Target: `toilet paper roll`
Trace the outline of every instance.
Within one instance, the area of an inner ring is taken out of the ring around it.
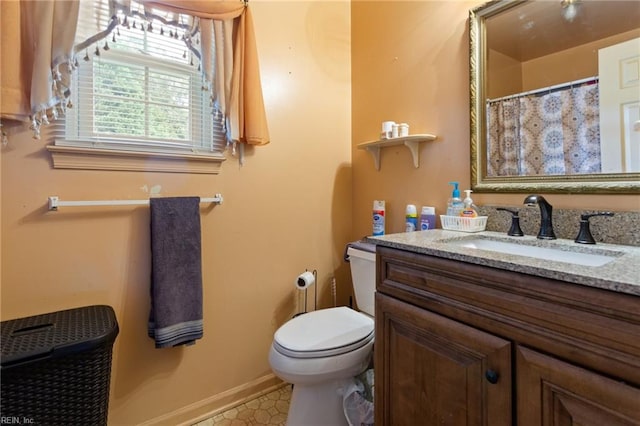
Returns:
[[[301,290],[307,288],[315,283],[315,278],[313,273],[308,271],[306,271],[298,276],[295,281],[295,287]]]

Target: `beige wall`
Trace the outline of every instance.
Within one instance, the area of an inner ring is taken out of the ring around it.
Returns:
[[[450,192],[448,182],[455,180],[461,183],[461,189],[466,189],[470,183],[468,37],[467,22],[469,9],[479,3],[471,1],[369,2],[356,1],[352,5],[352,56],[353,150],[354,212],[353,221],[354,237],[371,233],[371,212],[373,199],[384,199],[387,203],[387,233],[404,231],[404,210],[407,203],[436,206],[438,214],[442,213]],[[409,150],[403,146],[382,148],[380,172],[375,170],[371,156],[367,152],[354,148],[358,143],[376,139],[380,130],[380,124],[384,119],[410,124],[410,133],[431,133],[437,136],[436,141],[420,143],[420,167],[414,169]]]
[[[487,84],[488,98],[496,98],[526,91],[591,77],[598,75],[598,53],[599,49],[629,40],[640,36],[640,30],[634,30],[616,35],[527,61],[521,62],[494,50],[490,50],[488,62],[491,66],[490,74]]]
[[[523,82],[522,91],[525,91],[590,77],[598,75],[598,53],[599,49],[629,40],[640,36],[640,30],[634,30],[576,47],[522,63],[522,78]]]
[[[516,93],[522,92],[522,63],[513,58],[495,50],[489,50],[488,55],[488,64],[492,64],[487,75],[487,82],[486,86],[487,94],[487,98],[494,99]]]
[[[113,305],[121,326],[115,346],[109,422],[115,425],[133,425],[183,408],[192,416],[223,399],[226,392],[248,384],[263,385],[261,379],[271,374],[267,357],[274,330],[296,312],[294,278],[306,269],[318,269],[322,306],[331,302],[328,284],[332,275],[337,275],[340,304],[347,304],[350,291],[349,271],[341,256],[351,234],[351,127],[349,2],[274,2],[253,0],[252,4],[272,144],[248,151],[244,168],[231,157],[217,176],[140,172],[113,172],[54,170],[42,142],[33,140],[28,130],[12,137],[10,145],[2,150],[2,280],[1,317],[7,319],[91,304]],[[149,216],[147,207],[62,208],[57,212],[48,212],[44,204],[51,194],[68,200],[135,199],[148,197],[143,187],[162,186],[162,196],[224,194],[223,205],[202,209],[202,252],[204,287],[204,338],[191,347],[156,350],[145,332],[149,305]],[[185,416],[162,418],[162,424],[175,424]]]
[[[387,233],[404,231],[404,209],[407,203],[436,206],[438,214],[442,214],[451,191],[448,182],[457,179],[462,190],[470,187],[468,35],[468,10],[482,1],[445,1],[369,2],[355,1],[352,5],[352,25],[353,185],[353,237],[371,234],[371,211],[373,199],[387,200]],[[420,143],[420,168],[414,169],[409,150],[403,147],[391,147],[382,149],[380,172],[375,170],[371,156],[355,147],[358,143],[376,139],[383,120],[406,121],[410,126],[411,133],[432,133],[438,136],[437,141]],[[550,194],[545,197],[557,208],[626,210],[640,210],[640,201],[637,195],[580,195]],[[521,205],[526,194],[476,194],[472,196],[476,203]]]
[[[460,180],[462,190],[469,186],[468,10],[480,1],[279,2],[252,0],[272,144],[249,152],[243,169],[231,158],[218,176],[52,170],[47,152],[24,131],[1,152],[2,319],[95,303],[111,304],[116,310],[122,331],[115,344],[110,423],[134,425],[181,409],[187,414],[165,419],[165,425],[201,412],[237,389],[270,376],[267,355],[273,331],[295,311],[294,277],[306,268],[319,270],[321,306],[329,305],[328,280],[333,273],[338,277],[339,303],[345,304],[350,294],[348,268],[341,260],[345,242],[371,233],[371,205],[374,198],[388,201],[388,233],[404,229],[404,206],[408,203],[434,205],[441,214],[450,191],[447,181]],[[205,338],[192,347],[156,351],[145,333],[148,309],[149,261],[148,209],[144,208],[79,208],[48,212],[45,205],[47,195],[58,195],[64,199],[142,198],[144,186],[161,185],[163,196],[224,194],[225,204],[202,212],[202,223],[205,294]],[[439,139],[420,144],[420,168],[414,169],[408,149],[401,147],[383,148],[380,171],[375,170],[371,156],[354,145],[377,138],[382,120],[407,121],[413,133],[434,133]],[[556,207],[638,209],[637,196],[551,195],[547,197]],[[520,204],[525,194],[473,194],[477,203]]]

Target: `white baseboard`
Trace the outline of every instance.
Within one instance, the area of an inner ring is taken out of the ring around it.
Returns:
[[[164,425],[189,426],[225,411],[231,408],[256,398],[264,394],[272,391],[286,384],[273,374],[268,374],[257,379],[202,400],[160,416],[141,423],[139,426],[157,426]]]

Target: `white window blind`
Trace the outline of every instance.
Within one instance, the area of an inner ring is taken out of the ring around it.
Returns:
[[[79,34],[95,34],[112,26],[109,35],[78,53],[78,67],[72,87],[71,108],[67,110],[65,122],[65,140],[56,141],[56,145],[92,147],[121,150],[217,155],[225,149],[226,141],[221,118],[213,113],[209,91],[204,90],[198,53],[189,46],[200,43],[197,22],[186,16],[169,14],[153,10],[144,10],[141,5],[131,1],[131,11],[109,10],[109,0],[81,2],[81,8],[93,8],[80,11]],[[118,18],[115,27],[111,16]]]

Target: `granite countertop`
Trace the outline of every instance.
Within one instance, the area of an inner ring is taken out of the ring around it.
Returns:
[[[486,266],[548,278],[640,296],[640,247],[599,243],[595,245],[583,245],[567,239],[547,240],[538,240],[535,236],[511,237],[503,233],[488,231],[468,233],[436,229],[435,230],[400,233],[366,238],[366,242],[388,247]],[[455,243],[461,240],[478,238],[504,242],[515,242],[527,245],[560,249],[564,251],[612,256],[614,260],[601,266],[587,266],[552,260],[542,260],[537,258],[466,247]]]

